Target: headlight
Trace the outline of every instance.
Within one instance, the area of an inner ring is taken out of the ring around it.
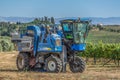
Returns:
[[[60,46],[61,44],[61,40],[60,39],[56,39],[56,46]]]

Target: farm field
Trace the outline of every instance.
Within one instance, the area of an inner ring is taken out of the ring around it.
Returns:
[[[87,42],[90,42],[97,43],[102,40],[104,43],[120,43],[120,33],[114,32],[105,31],[101,30],[103,31],[90,31],[87,38]]]
[[[102,67],[104,66],[98,65],[87,65],[86,71],[83,73],[74,73],[70,72],[70,71],[68,68],[66,73],[54,73],[38,72],[33,71],[29,72],[21,72],[17,71],[16,65],[15,61],[16,63],[16,57],[18,52],[2,52],[4,53],[0,53],[0,80],[64,80],[62,79],[67,80],[120,80],[120,67],[113,66],[109,66],[109,65]]]
[[[111,0],[107,1],[97,0],[75,0],[77,1],[72,0],[66,1],[68,0],[0,0],[0,58],[0,80],[120,80],[120,9],[119,11],[120,5],[120,0]]]
[[[95,53],[97,57],[96,56],[97,61],[97,65],[93,65],[94,61],[93,62],[93,57],[94,56],[90,57],[90,61],[88,61],[86,71],[83,73],[72,73],[67,66],[67,72],[65,73],[50,73],[44,72],[32,71],[28,72],[24,71],[23,72],[19,72],[16,67],[16,57],[18,53],[19,52],[0,52],[0,80],[48,80],[46,79],[51,80],[120,80],[120,66],[118,67],[113,63],[109,63],[103,67],[103,66],[104,65],[100,64],[99,59],[98,57],[102,57],[101,56],[99,52],[102,52],[102,56],[103,58],[103,53],[105,57],[110,55],[113,52],[119,53],[120,47],[118,47],[120,44],[120,33],[115,32],[103,31],[90,31],[88,35],[87,42],[87,43],[91,42],[96,44],[97,42],[97,47],[95,47],[95,49],[93,44],[92,47],[86,49],[87,52],[85,54],[88,56],[92,54]],[[8,45],[7,47],[5,47],[1,50],[10,51],[6,49],[8,49]],[[103,42],[102,45],[98,46],[98,45],[101,40]],[[109,54],[105,52],[106,50],[107,48],[109,52]],[[109,48],[106,47],[106,43],[107,45]],[[114,48],[116,49],[112,50],[114,46]],[[105,50],[102,51],[102,50],[104,48]],[[111,48],[111,44],[113,45]],[[103,47],[102,49],[101,46],[103,46]],[[11,50],[13,49],[11,48],[10,48]],[[103,63],[105,62],[100,62]],[[7,38],[6,36],[5,38]],[[0,39],[2,40],[2,38]],[[0,42],[2,43],[4,42]],[[91,54],[89,54],[90,52]],[[104,61],[103,59],[102,61]],[[5,40],[6,42],[6,39]],[[106,55],[107,54],[109,55]]]

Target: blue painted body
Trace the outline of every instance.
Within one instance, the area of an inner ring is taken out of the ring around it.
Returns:
[[[72,50],[75,51],[84,51],[86,47],[86,44],[82,43],[84,44],[80,43],[82,44],[73,44],[71,47]]]
[[[63,31],[62,30],[58,30],[56,31],[58,35],[62,38],[64,38]]]
[[[39,38],[41,33],[40,28],[37,26],[29,26],[28,25],[27,30],[31,30],[34,31],[34,35],[35,33],[34,37],[34,41],[33,45],[34,47],[33,48],[33,52],[35,56],[37,52],[37,47]]]
[[[35,56],[37,52],[62,52],[62,50],[61,37],[57,34],[47,34],[47,36],[45,36],[46,34],[46,28],[42,27],[34,26],[29,26],[28,25],[27,30],[32,30],[34,33],[34,42],[33,47],[34,45],[33,50],[34,56]],[[59,38],[60,44],[58,45],[56,45],[56,40],[58,40]],[[44,42],[45,39],[46,42]],[[41,40],[40,38],[41,36]]]
[[[47,38],[46,36],[46,41],[48,42],[45,43],[43,42],[44,36],[45,33],[41,33],[43,34],[42,39],[42,40],[38,42],[38,47],[37,52],[42,52],[40,51],[45,52],[62,52],[62,48],[61,39],[59,35],[55,34],[50,34],[52,35],[48,34]],[[58,47],[55,42],[56,42],[57,39],[61,40],[60,41],[60,45]]]

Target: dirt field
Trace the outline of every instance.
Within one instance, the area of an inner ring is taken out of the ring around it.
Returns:
[[[5,52],[7,53],[0,53],[0,80],[120,80],[120,67],[114,67],[116,66],[110,67],[104,66],[106,67],[91,65],[87,65],[86,71],[83,73],[73,73],[69,71],[69,70],[68,68],[66,73],[54,73],[38,72],[21,72],[17,71],[16,65],[15,61],[16,63],[16,60],[17,52],[9,52],[11,53]]]

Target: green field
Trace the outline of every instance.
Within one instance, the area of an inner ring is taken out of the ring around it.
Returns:
[[[99,31],[100,30],[96,31],[91,30],[88,35],[87,40],[86,39],[87,44],[85,52],[84,51],[83,56],[87,58],[87,59],[92,58],[92,62],[96,64],[96,63],[99,64],[99,62],[103,62],[101,63],[103,64],[109,60],[111,59],[111,61],[109,63],[113,62],[112,63],[114,62],[112,61],[116,61],[113,63],[117,64],[119,67],[120,62],[119,64],[120,60],[120,33],[116,32],[104,31],[105,30]]]
[[[115,32],[103,31],[90,31],[89,33],[86,41],[89,42],[98,43],[99,41],[103,41],[105,43],[120,43],[120,33]]]

